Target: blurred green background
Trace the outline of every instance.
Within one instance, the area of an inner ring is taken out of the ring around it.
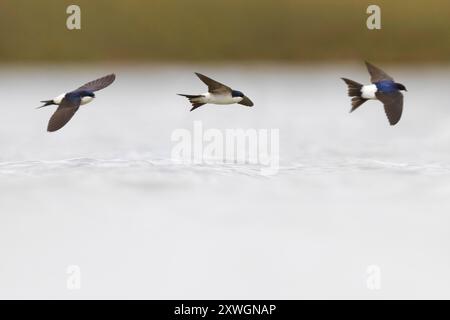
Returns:
[[[176,62],[237,62],[267,61],[282,62],[368,60],[399,62],[443,62],[450,60],[450,0],[407,0],[372,1],[350,0],[148,0],[79,0],[75,1],[57,0],[0,0],[0,63],[19,62]],[[378,4],[382,10],[382,30],[371,31],[366,28],[366,10],[369,4]],[[71,4],[80,5],[82,12],[82,30],[69,31],[66,27],[66,8]]]

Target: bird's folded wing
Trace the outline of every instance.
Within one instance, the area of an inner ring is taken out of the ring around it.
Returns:
[[[241,102],[238,103],[245,106],[253,107],[252,106],[254,105],[252,101],[247,97],[245,96]]]
[[[71,119],[77,111],[81,102],[81,98],[76,102],[72,102],[64,98],[63,100],[58,108],[52,116],[49,121],[47,131],[49,132],[53,132],[58,130],[65,126]]]
[[[115,74],[111,74],[106,76],[87,83],[79,88],[78,87],[77,91],[80,90],[97,91],[105,88],[114,82],[115,78],[116,78]]]
[[[367,62],[366,61],[366,65],[369,72],[371,76],[371,82],[374,83],[381,81],[386,80],[394,81],[394,79],[383,71],[377,67]]]
[[[230,93],[232,90],[231,88],[206,76],[199,73],[195,73],[208,87],[208,92],[218,94]]]
[[[403,97],[402,93],[397,91],[392,93],[376,93],[377,98],[384,104],[384,108],[390,124],[394,125],[398,123],[402,115],[403,105]]]

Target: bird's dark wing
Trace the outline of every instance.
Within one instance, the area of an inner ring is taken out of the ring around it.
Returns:
[[[48,125],[47,132],[53,132],[58,130],[65,126],[72,118],[79,108],[81,102],[81,98],[77,99],[73,99],[71,100],[64,98],[59,106],[55,112],[50,119]]]
[[[208,77],[199,73],[195,73],[208,87],[208,92],[212,93],[219,94],[231,93],[232,89],[231,88]]]
[[[401,92],[397,91],[392,93],[386,93],[376,92],[376,96],[384,105],[385,112],[391,125],[394,125],[398,123],[402,115],[403,105],[403,96]]]
[[[115,74],[111,74],[106,76],[87,83],[76,90],[76,91],[80,90],[97,91],[105,88],[114,82],[115,78],[116,78]]]
[[[239,104],[250,107],[254,106],[253,102],[246,96],[245,95],[243,99],[240,103],[239,101]]]
[[[374,83],[381,81],[386,80],[394,81],[394,79],[383,71],[382,70],[367,62],[366,61],[366,65],[369,72],[371,76],[371,82]]]

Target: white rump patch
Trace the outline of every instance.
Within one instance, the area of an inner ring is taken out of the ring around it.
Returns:
[[[53,99],[53,102],[58,105],[60,104],[62,100],[65,96],[65,93],[63,93]]]
[[[366,85],[361,88],[361,97],[365,99],[377,99],[375,95],[375,94],[377,91],[378,90],[375,84],[370,84],[372,85]]]

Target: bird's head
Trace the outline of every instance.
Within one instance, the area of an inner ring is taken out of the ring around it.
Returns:
[[[234,98],[238,97],[241,98],[239,104],[244,105],[250,107],[251,107],[254,105],[252,101],[246,96],[241,92],[236,90],[233,90],[232,93],[232,97]]]
[[[396,83],[396,86],[398,90],[404,91],[408,91],[404,85],[399,83]]]
[[[241,92],[236,90],[232,90],[232,96],[233,98],[238,97],[244,98],[246,96]]]

